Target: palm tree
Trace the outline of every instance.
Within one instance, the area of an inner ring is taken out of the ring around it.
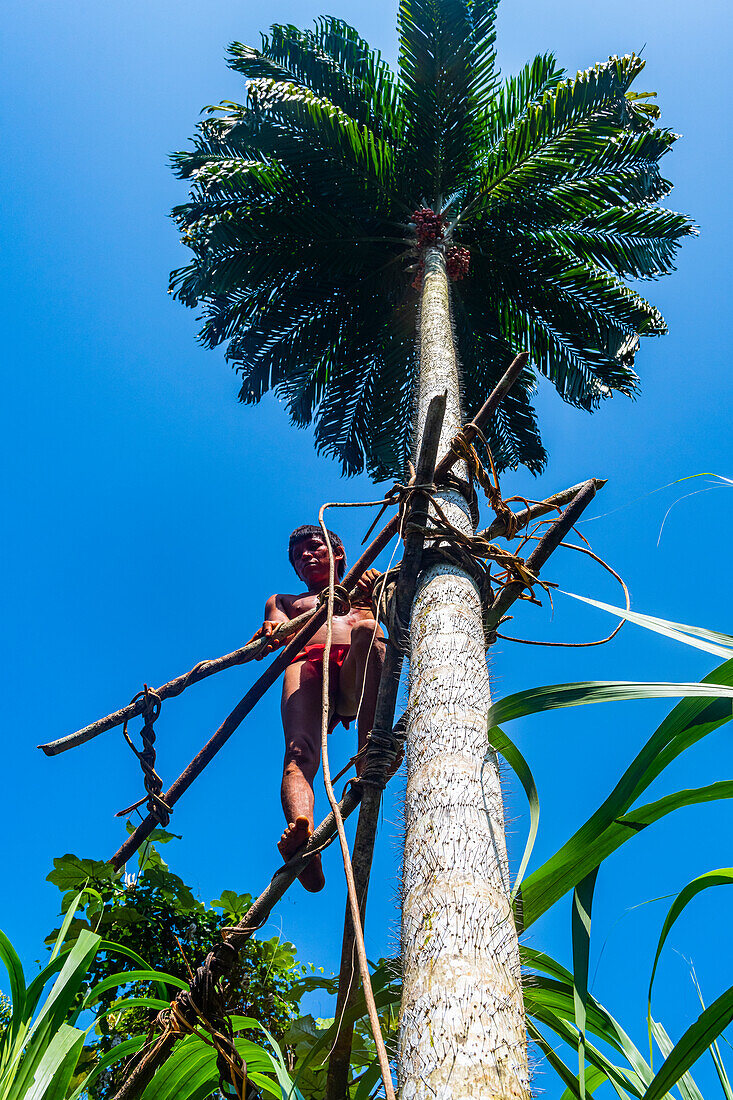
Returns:
[[[192,181],[190,200],[173,211],[193,260],[172,276],[171,290],[188,306],[204,306],[202,342],[211,347],[227,341],[227,355],[241,376],[240,400],[253,404],[272,389],[299,426],[315,423],[316,447],[336,457],[347,475],[366,470],[375,480],[402,474],[419,441],[428,403],[435,394],[448,391],[441,449],[484,399],[517,351],[527,346],[533,357],[489,428],[488,439],[497,467],[542,468],[545,456],[531,402],[537,372],[550,380],[565,400],[590,411],[614,393],[635,395],[634,355],[641,337],[665,332],[662,315],[622,280],[652,279],[671,270],[680,239],[694,230],[688,218],[656,205],[671,190],[658,165],[677,135],[657,126],[658,110],[631,87],[644,65],[636,55],[611,59],[568,80],[551,55],[537,56],[517,76],[501,82],[494,57],[496,0],[402,0],[398,15],[399,67],[396,75],[353,29],[337,19],[320,19],[311,31],[275,25],[257,50],[235,42],[228,62],[247,79],[245,103],[222,103],[200,124],[193,149],[174,156],[178,175]],[[486,714],[490,702],[478,591],[472,577],[444,562],[424,571],[412,613],[402,943],[404,987],[398,1072],[402,1099],[529,1096],[525,1027],[517,943],[510,902],[501,792],[495,758],[486,756]],[[442,504],[455,525],[471,531],[469,506],[456,489],[445,489]]]

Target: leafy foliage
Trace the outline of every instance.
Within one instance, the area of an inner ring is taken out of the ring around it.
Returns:
[[[171,290],[188,306],[203,306],[202,342],[210,348],[226,341],[228,357],[242,376],[240,400],[254,404],[272,389],[300,427],[315,421],[315,443],[352,474],[365,468],[376,478],[402,473],[410,446],[418,305],[415,270],[420,258],[411,213],[426,204],[446,218],[445,245],[471,257],[467,274],[453,291],[455,333],[462,366],[463,414],[472,415],[518,349],[531,349],[533,368],[524,372],[491,428],[490,443],[500,469],[522,463],[537,472],[546,460],[531,401],[537,370],[550,379],[564,399],[589,411],[615,392],[633,396],[638,388],[632,362],[641,336],[665,332],[662,315],[623,280],[654,279],[672,270],[680,240],[695,230],[688,218],[657,206],[671,188],[658,164],[677,136],[656,124],[660,111],[632,87],[645,64],[636,56],[614,57],[568,79],[552,55],[539,55],[514,77],[500,81],[495,55],[496,0],[401,0],[398,17],[399,69],[395,74],[355,30],[339,19],[321,18],[310,31],[276,24],[257,49],[234,42],[228,63],[247,80],[245,101],[211,107],[190,150],[174,154],[175,171],[191,183],[190,200],[173,210],[193,260],[171,275]]]
[[[69,943],[91,931],[105,939],[91,961],[79,988],[87,995],[93,986],[102,990],[97,1000],[101,1010],[96,1039],[86,1052],[90,1066],[134,1033],[146,1031],[156,1010],[134,1001],[151,997],[153,989],[149,980],[133,976],[141,966],[163,971],[188,984],[189,967],[197,966],[220,937],[222,928],[241,919],[251,904],[251,896],[226,889],[208,907],[198,900],[181,878],[170,870],[153,843],[139,855],[140,873],[126,878],[108,863],[67,855],[56,859],[49,880],[63,892],[62,911],[79,904],[66,930]],[[228,1009],[242,1017],[255,1018],[277,1037],[282,1035],[296,1012],[302,992],[304,968],[296,966],[296,949],[292,944],[275,938],[268,940],[250,939],[243,949],[228,986]],[[109,1067],[91,1088],[91,1097],[105,1095],[116,1082],[114,1066]],[[117,1004],[117,987],[103,988],[102,984],[116,973],[127,974],[124,1002]],[[175,837],[160,828],[152,834],[151,841],[162,845]],[[246,1038],[260,1044],[264,1038],[260,1028]],[[173,987],[161,991],[168,1000],[176,993]],[[54,942],[58,932],[53,932],[47,942]]]
[[[28,985],[22,964],[10,941],[0,931],[0,958],[8,973],[12,995],[8,1018],[0,1037],[0,1099],[5,1100],[78,1100],[82,1097],[110,1094],[103,1086],[110,1083],[109,1073],[142,1048],[148,1035],[139,1033],[115,1044],[102,1058],[86,1044],[91,1031],[112,1014],[110,1009],[102,1010],[102,1001],[109,990],[125,988],[133,975],[129,972],[108,974],[104,980],[93,985],[89,974],[100,951],[113,952],[117,947],[84,927],[75,936],[69,932],[82,896],[78,894],[72,901],[52,951],[50,961]],[[202,1100],[215,1094],[219,1080],[215,1052],[206,1038],[194,1032],[178,1044],[170,1060],[144,1091],[145,1100]],[[233,1017],[237,1048],[248,1066],[250,1082],[258,1088],[260,1094],[302,1100],[289,1075],[277,1040],[256,1020],[244,1017]],[[146,969],[133,972],[137,982],[153,983],[156,993],[188,984],[172,975]],[[137,1002],[154,1011],[167,1006],[159,997],[133,998],[129,994],[111,1008],[123,1012]],[[80,1026],[92,1013],[94,1018],[87,1027]],[[245,1036],[253,1034],[259,1038],[258,1044]]]
[[[68,935],[79,901],[78,896],[70,902],[66,918],[54,943],[49,962],[31,982],[27,984],[22,964],[10,941],[0,931],[0,957],[9,977],[11,996],[10,1014],[0,1037],[0,1097],[4,1100],[78,1100],[79,1096],[90,1088],[98,1075],[140,1048],[146,1036],[137,1035],[118,1045],[92,1068],[86,1055],[85,1042],[94,1022],[86,1028],[79,1026],[92,1007],[99,1004],[102,989],[89,981],[89,971],[103,942],[99,935],[83,928],[75,938]],[[174,976],[145,969],[138,972],[140,978],[164,989],[166,984],[183,984]],[[128,978],[118,973],[109,973],[105,985],[108,990],[126,985]],[[150,1005],[164,1003],[150,999]]]

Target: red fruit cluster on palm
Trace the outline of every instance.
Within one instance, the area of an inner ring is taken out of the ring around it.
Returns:
[[[470,253],[468,249],[462,246],[456,245],[451,245],[446,251],[446,268],[448,277],[452,281],[458,281],[467,275],[470,263]]]
[[[418,246],[421,247],[437,243],[442,237],[445,220],[443,215],[437,213],[428,207],[422,207],[413,212],[411,220],[415,223]]]

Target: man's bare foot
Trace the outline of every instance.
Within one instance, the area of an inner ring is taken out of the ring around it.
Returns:
[[[299,816],[294,823],[291,822],[283,833],[277,846],[285,862],[297,853],[307,842],[311,835],[311,829],[308,819],[304,816]],[[303,872],[299,875],[299,879],[306,890],[313,892],[317,892],[324,888],[325,882],[320,855],[316,855],[310,861]]]

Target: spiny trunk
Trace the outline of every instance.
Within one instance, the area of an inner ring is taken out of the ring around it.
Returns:
[[[427,569],[421,579],[412,614],[407,745],[408,765],[402,923],[403,996],[399,1032],[400,1100],[456,1100],[529,1097],[529,1082],[518,944],[510,903],[503,809],[496,756],[487,754],[486,716],[490,700],[479,595],[474,580],[453,565],[439,564]],[[449,291],[443,254],[431,248],[426,255],[420,326],[419,440],[430,397],[447,390],[447,405],[439,454],[444,452],[461,423],[457,368],[450,317]],[[467,503],[456,491],[440,492],[446,515],[458,528],[471,532]]]

